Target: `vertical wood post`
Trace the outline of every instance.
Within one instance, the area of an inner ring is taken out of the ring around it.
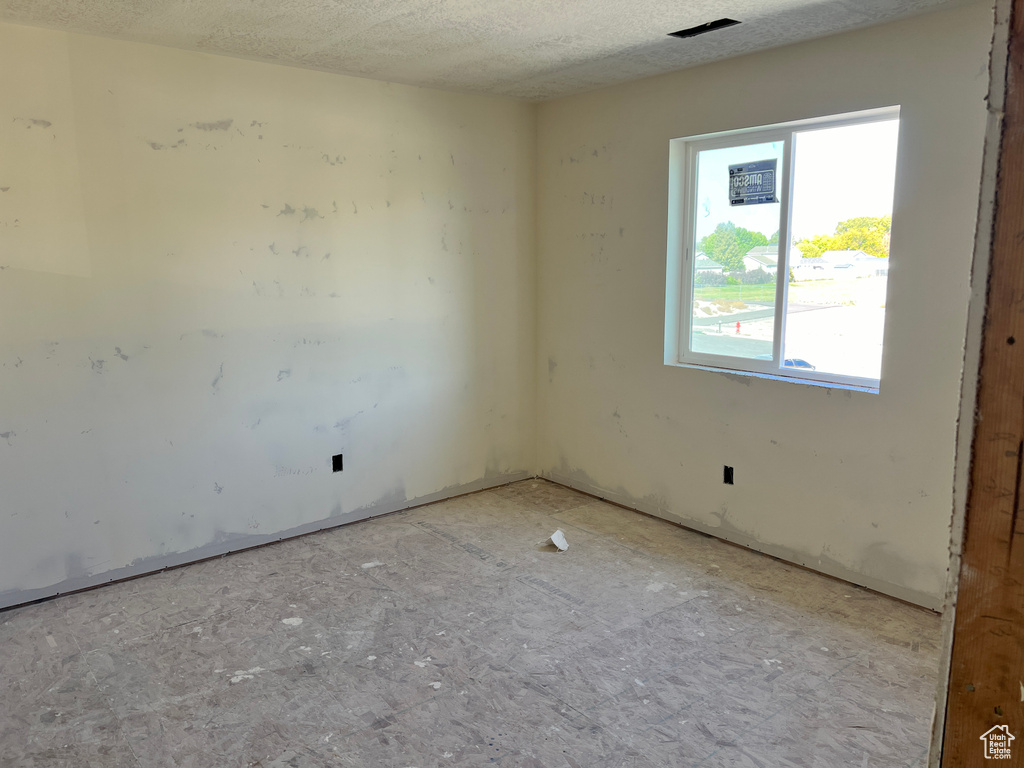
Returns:
[[[1024,513],[1020,510],[1024,500],[1024,0],[1012,0],[1003,127],[997,177],[988,288],[977,384],[976,416],[952,642],[941,765],[951,768],[968,768],[997,765],[1024,765]],[[994,728],[1005,734],[1004,725],[1015,738],[1010,744],[1011,759],[986,758],[984,735]]]

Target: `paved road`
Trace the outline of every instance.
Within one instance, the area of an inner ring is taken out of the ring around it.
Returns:
[[[706,335],[697,331],[693,336],[693,351],[752,359],[758,355],[765,354],[772,355],[772,341],[757,339],[742,336],[716,335]]]
[[[692,322],[694,326],[713,326],[717,327],[720,322],[724,329],[730,325],[735,326],[736,321],[743,322],[772,317],[774,313],[774,305],[748,305],[753,309],[724,316],[695,317]],[[828,309],[832,307],[825,305],[799,304],[790,303],[787,307],[787,314],[810,311]]]
[[[724,316],[695,317],[692,322],[694,326],[698,326],[702,327],[711,326],[717,327],[720,323],[725,328],[731,326],[735,326],[735,322],[745,322],[757,319],[769,318],[774,315],[774,307],[767,307],[767,308],[736,313]]]

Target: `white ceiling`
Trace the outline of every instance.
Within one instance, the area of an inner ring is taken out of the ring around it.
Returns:
[[[482,92],[528,99],[546,99],[683,68],[741,54],[970,2],[965,0],[377,0],[37,0],[0,0],[0,18],[8,21],[312,68],[325,71],[454,90]],[[742,24],[685,40],[667,37],[667,33],[725,17],[739,19]]]

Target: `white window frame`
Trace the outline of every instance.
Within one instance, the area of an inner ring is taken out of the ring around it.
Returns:
[[[792,156],[795,133],[811,129],[822,129],[898,119],[901,114],[899,105],[759,127],[670,139],[670,165],[666,286],[665,365],[695,368],[798,381],[809,384],[838,387],[878,393],[881,380],[785,367],[781,353],[785,334],[786,312],[788,294],[793,181]],[[697,152],[731,146],[784,141],[779,199],[781,204],[772,360],[759,360],[690,351],[695,253],[696,187]]]

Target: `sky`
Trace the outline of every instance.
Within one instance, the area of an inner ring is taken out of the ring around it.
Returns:
[[[898,128],[898,119],[878,122],[799,132],[796,136],[794,159],[794,188],[791,235],[794,241],[820,234],[832,235],[839,221],[859,216],[880,216],[892,213]],[[769,237],[779,228],[781,204],[764,204],[732,207],[728,200],[728,165],[777,158],[781,183],[782,141],[703,151],[699,154],[696,235],[698,242],[721,222],[730,221],[747,229],[761,232]]]

